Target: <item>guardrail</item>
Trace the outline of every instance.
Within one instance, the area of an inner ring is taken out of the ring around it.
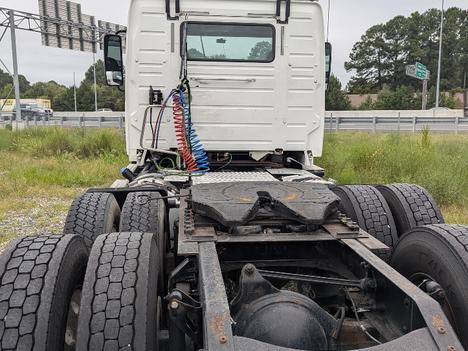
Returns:
[[[345,112],[327,112],[325,120],[325,128],[329,131],[357,131],[380,132],[393,132],[398,131],[415,133],[427,127],[436,132],[449,132],[453,133],[468,132],[468,117],[463,117],[463,112],[458,113],[453,111],[441,116],[434,116],[426,111],[418,111],[422,114],[410,116],[412,111],[385,111],[380,115],[371,113],[380,111],[347,111]],[[56,126],[90,128],[125,128],[125,114],[122,112],[97,112],[85,113],[63,112],[56,112],[54,116],[47,119],[35,119],[28,121],[21,121],[20,128],[31,126]],[[4,113],[0,115],[0,126],[11,123],[11,116]]]
[[[86,113],[62,112],[58,112],[53,115],[45,118],[33,117],[29,120],[23,119],[20,123],[20,128],[30,127],[49,126],[75,127],[88,128],[124,128],[125,124],[125,114],[122,112],[114,113],[116,112],[104,112],[100,113],[96,112]],[[0,114],[0,125],[4,125],[8,123],[13,123],[15,126],[15,121],[11,121],[11,114]]]
[[[420,131],[425,128],[429,128],[431,131],[440,132],[449,132],[453,133],[468,132],[468,117],[425,117],[415,116],[411,117],[407,116],[391,117],[371,116],[373,117],[363,116],[354,117],[348,116],[335,116],[331,113],[326,119],[326,129],[330,131],[351,131],[386,132],[393,132],[398,131],[415,133]]]

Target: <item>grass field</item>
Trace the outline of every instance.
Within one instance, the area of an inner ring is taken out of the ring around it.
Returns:
[[[125,154],[123,132],[116,130],[51,129],[30,129],[18,132],[0,130],[0,246],[17,235],[29,235],[39,232],[60,232],[64,217],[72,199],[86,188],[102,185],[108,185],[119,176],[120,167],[127,164],[127,158]]]
[[[419,134],[381,134],[349,133],[327,134],[323,158],[317,160],[318,164],[327,170],[327,175],[336,180],[341,184],[416,183],[428,189],[442,208],[447,222],[452,223],[468,223],[468,135],[432,134],[426,130]]]
[[[108,185],[120,176],[119,169],[127,163],[122,132],[117,130],[92,130],[49,128],[12,132],[0,129],[0,246],[17,235],[29,235],[39,232],[60,232],[69,205],[74,196],[90,187]],[[338,134],[327,134],[324,156],[316,162],[327,170],[327,176],[343,183],[381,183],[404,182],[417,183],[427,187],[441,205],[448,223],[468,223],[468,136],[442,135],[433,135],[427,132],[418,135],[398,134],[388,134],[342,133]]]

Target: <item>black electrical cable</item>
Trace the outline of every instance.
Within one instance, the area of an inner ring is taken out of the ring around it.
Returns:
[[[186,122],[186,129],[185,131],[186,135],[186,139],[188,143],[189,150],[192,151],[191,139],[192,129],[191,107],[192,98],[191,97],[191,89],[189,81],[186,77],[181,81],[181,94],[183,94],[185,90],[187,94],[187,99],[188,103],[187,110],[187,115],[185,116]]]
[[[153,137],[152,147],[154,147],[154,140],[155,130],[155,126],[153,124],[153,118],[152,109],[150,106],[149,113],[149,117],[151,130]]]
[[[172,90],[165,100],[161,106],[156,123],[156,130],[154,131],[153,138],[153,143],[155,148],[158,148],[159,136],[160,132],[160,128],[165,110],[169,101],[175,93],[177,91],[173,90]]]
[[[362,323],[359,317],[356,305],[353,298],[351,296],[348,289],[346,289],[346,294],[349,299],[351,302],[352,306],[356,319],[360,326],[362,331],[373,341],[378,344],[381,345],[382,343],[370,334]]]
[[[188,24],[186,21],[183,26],[182,45],[182,57],[180,73],[179,79],[182,81],[187,78],[187,71],[188,73],[187,64],[187,58],[188,54],[187,45],[187,40]]]
[[[216,172],[221,170],[227,167],[232,163],[233,159],[233,155],[231,153],[227,153],[229,154],[229,160],[223,165],[214,171]]]

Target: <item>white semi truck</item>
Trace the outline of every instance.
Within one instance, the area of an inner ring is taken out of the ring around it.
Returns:
[[[108,188],[91,189],[73,201],[62,236],[45,235],[16,239],[0,257],[0,350],[33,350],[238,351],[429,350],[460,351],[468,346],[468,226],[444,224],[443,216],[431,196],[418,185],[337,185],[323,177],[325,171],[313,163],[321,155],[324,136],[324,101],[331,60],[331,45],[324,42],[323,13],[317,0],[131,0],[128,31],[105,37],[106,78],[109,84],[126,91],[126,136],[129,165],[122,170],[123,178]]]

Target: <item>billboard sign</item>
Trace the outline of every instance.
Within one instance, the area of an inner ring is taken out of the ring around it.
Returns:
[[[93,16],[82,13],[81,4],[75,2],[64,0],[38,0],[39,4],[39,11],[41,19],[41,25],[42,41],[43,45],[47,46],[79,51],[92,52],[96,53],[98,49],[98,45],[102,50],[102,45],[104,34],[117,32],[119,30],[126,30],[125,26],[120,25],[98,20]]]

